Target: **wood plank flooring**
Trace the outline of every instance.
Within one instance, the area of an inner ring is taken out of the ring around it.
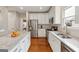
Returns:
[[[28,52],[52,52],[52,49],[51,49],[49,44],[47,40],[48,39],[40,38],[32,38],[31,41],[31,45]]]

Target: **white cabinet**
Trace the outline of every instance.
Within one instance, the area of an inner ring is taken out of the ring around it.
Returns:
[[[44,16],[44,22],[45,24],[49,24],[49,21],[48,14],[47,12]]]
[[[55,9],[55,15],[54,24],[61,24],[61,19],[62,15],[61,17],[62,13],[62,7],[58,6],[56,6]]]
[[[42,24],[43,19],[41,18],[43,18],[42,15],[43,14],[38,14],[38,24]]]
[[[49,31],[48,37],[48,41],[53,51],[53,40],[54,40],[51,32]]]
[[[56,7],[52,6],[54,7],[51,7],[50,11],[48,13],[48,19],[49,19],[55,16],[55,9],[54,8]]]
[[[55,35],[51,33],[53,32],[49,32],[48,39],[48,41],[54,53],[55,52],[60,52],[61,50],[61,41],[59,41],[59,39],[54,36]]]
[[[49,14],[45,13],[43,14],[39,14],[38,17],[38,24],[49,24],[48,15]]]
[[[33,14],[29,14],[29,19],[33,19],[31,20],[35,19],[33,20],[38,20],[38,24],[49,24],[48,15],[48,13],[31,13]]]
[[[58,38],[57,39],[54,35],[53,38],[55,40],[52,40],[53,42],[52,46],[53,44],[53,51],[56,52],[60,52],[61,50],[61,43]]]
[[[46,30],[44,29],[38,29],[38,37],[46,37]]]
[[[54,21],[53,24],[61,24],[62,14],[62,7],[60,6],[54,6],[56,7],[52,7],[48,14],[48,18],[50,19],[50,18],[54,17]]]
[[[38,19],[38,14],[29,14],[29,19]]]

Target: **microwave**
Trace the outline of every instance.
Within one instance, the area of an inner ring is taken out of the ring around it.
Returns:
[[[52,18],[49,19],[49,23],[52,24],[53,24],[54,20],[53,16]]]

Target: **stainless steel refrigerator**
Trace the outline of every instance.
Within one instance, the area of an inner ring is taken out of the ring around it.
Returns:
[[[31,36],[34,37],[38,37],[38,20],[32,19],[30,20],[29,21],[29,29],[31,32]]]

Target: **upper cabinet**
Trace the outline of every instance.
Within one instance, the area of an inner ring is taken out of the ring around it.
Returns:
[[[54,20],[54,24],[61,24],[62,14],[62,7],[58,6],[56,6],[55,9],[55,15]]]
[[[54,21],[53,24],[61,24],[61,20],[62,16],[61,17],[62,13],[61,10],[62,12],[62,7],[58,6],[52,6],[49,12],[48,13],[48,19],[51,19],[53,17],[54,18],[53,21]]]
[[[38,15],[33,13],[32,15],[32,13],[30,14],[29,15],[29,19],[32,19],[30,20],[34,19],[36,19],[34,20],[38,19]]]
[[[38,17],[38,24],[49,24],[48,15],[47,13],[42,13],[44,14],[39,14]]]
[[[29,19],[34,20],[38,20],[38,24],[49,24],[48,15],[48,13],[32,13],[30,14],[29,15]]]
[[[49,19],[55,16],[55,7],[53,7],[55,6],[51,7],[48,13],[48,17]]]

